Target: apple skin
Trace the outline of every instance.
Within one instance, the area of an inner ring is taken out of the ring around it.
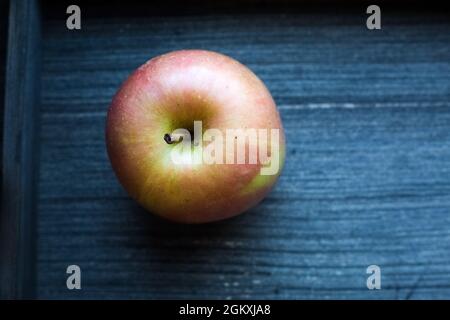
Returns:
[[[259,78],[245,66],[230,57],[215,52],[202,50],[183,50],[172,52],[153,58],[133,72],[117,92],[108,111],[106,127],[106,145],[111,164],[120,182],[132,198],[149,211],[170,220],[185,223],[202,223],[224,219],[240,214],[260,202],[274,185],[281,171],[285,157],[285,138],[281,120],[272,96]],[[174,146],[165,142],[164,135],[178,128],[192,129],[194,120],[203,120],[203,131],[209,128],[228,129],[248,128],[263,129],[280,129],[280,168],[277,175],[260,176],[261,164],[221,164],[175,165],[169,155]]]

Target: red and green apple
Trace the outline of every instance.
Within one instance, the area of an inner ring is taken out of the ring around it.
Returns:
[[[188,223],[199,223],[215,221],[238,215],[260,202],[274,185],[281,171],[285,156],[285,138],[281,120],[274,101],[266,86],[249,68],[229,57],[215,52],[200,50],[182,50],[169,53],[153,58],[133,72],[117,92],[108,111],[106,129],[106,145],[111,164],[119,180],[131,197],[151,212],[174,221]],[[245,161],[237,160],[239,152],[233,140],[245,143]],[[264,146],[259,153],[250,154],[256,147]],[[188,161],[176,161],[176,157],[184,159]],[[209,161],[202,161],[207,155]]]

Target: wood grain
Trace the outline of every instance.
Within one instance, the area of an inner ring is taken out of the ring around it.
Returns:
[[[36,192],[35,187],[37,175],[37,148],[35,142],[39,96],[40,38],[40,24],[39,9],[36,1],[32,0],[10,2],[9,8],[8,37],[6,68],[5,99],[3,116],[2,169],[2,194],[0,224],[0,299],[34,298],[35,280],[35,251],[36,227],[34,223],[36,212],[35,202]]]
[[[9,3],[6,1],[0,1],[0,129],[0,157],[3,161],[2,153],[3,155],[3,128],[4,106],[5,77],[6,73],[6,62],[7,40],[8,19],[9,11]],[[1,194],[1,188],[0,190],[0,196]]]
[[[274,13],[236,12],[139,17],[94,17],[83,20],[82,31],[71,32],[66,29],[64,18],[44,21],[43,61],[38,206],[38,298],[272,298],[276,299],[325,298],[450,298],[450,24],[447,15],[392,12],[383,13],[383,30],[372,32],[365,28],[365,13],[287,11]],[[200,226],[184,226],[163,221],[148,214],[131,201],[114,176],[105,151],[104,136],[105,114],[113,94],[129,73],[149,58],[165,52],[183,48],[201,48],[223,52],[246,64],[264,80],[278,104],[287,134],[288,152],[285,169],[275,189],[260,205],[239,217],[223,222]],[[76,264],[82,268],[82,291],[66,290],[66,266]],[[380,265],[382,272],[382,290],[369,291],[366,287],[366,267],[372,264]]]

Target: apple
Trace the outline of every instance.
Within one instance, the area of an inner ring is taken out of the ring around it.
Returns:
[[[234,59],[219,53],[202,50],[183,50],[172,52],[153,58],[133,72],[116,93],[108,110],[106,128],[106,145],[111,165],[120,182],[132,198],[149,211],[170,220],[185,223],[202,223],[224,219],[240,214],[260,202],[274,185],[281,171],[285,156],[285,138],[281,120],[272,96],[261,80],[248,68]]]

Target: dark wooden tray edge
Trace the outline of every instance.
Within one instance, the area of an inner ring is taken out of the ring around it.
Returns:
[[[39,105],[40,41],[41,33],[40,8],[37,0],[27,0],[23,1],[11,1],[9,5],[9,18],[7,42],[6,67],[3,120],[2,169],[2,198],[0,222],[0,299],[17,299],[34,297],[35,279],[35,214],[36,214],[34,197],[38,171],[34,168],[38,154],[35,141],[37,126],[36,118]]]

